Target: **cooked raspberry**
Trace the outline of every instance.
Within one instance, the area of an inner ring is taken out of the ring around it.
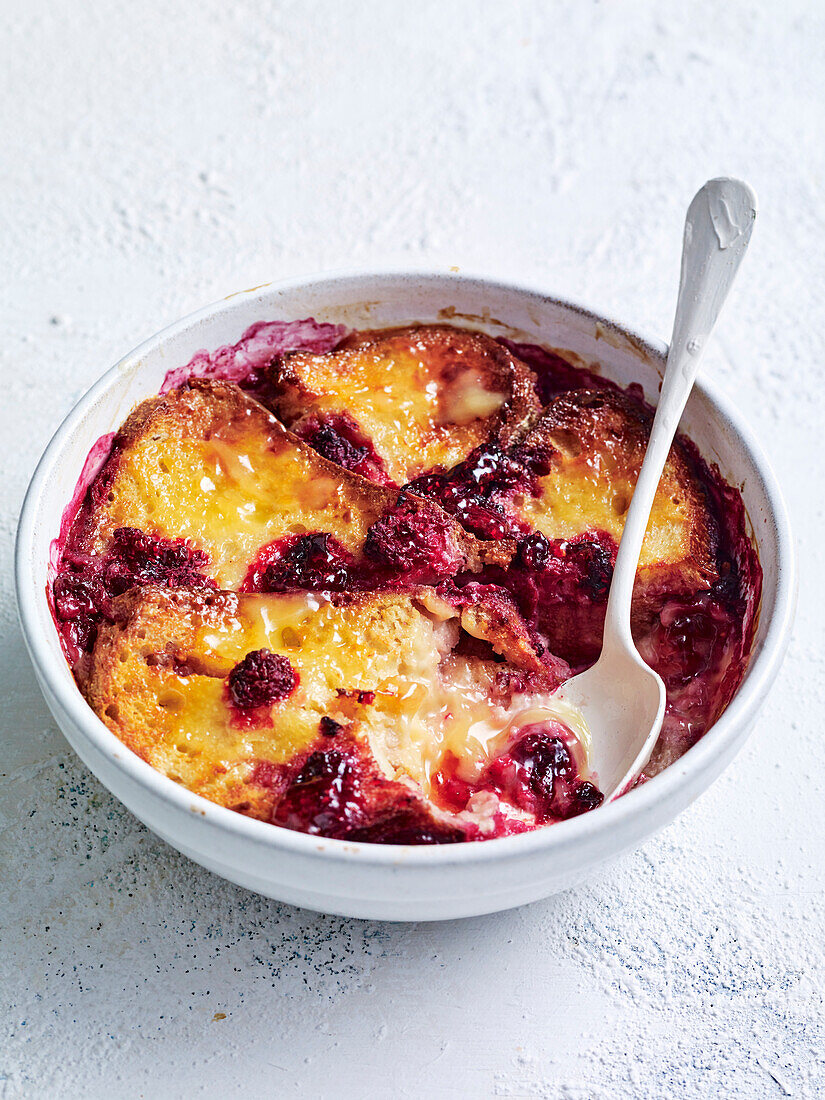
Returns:
[[[404,488],[410,490],[422,496],[440,500],[441,495],[445,488],[449,483],[448,476],[441,474],[431,473],[420,476]]]
[[[580,538],[566,543],[565,550],[567,555],[575,567],[581,587],[588,591],[594,600],[606,600],[612,578],[615,553],[601,539],[582,536]]]
[[[298,769],[273,814],[272,820],[275,824],[316,835],[359,841],[408,844],[449,843],[465,839],[465,831],[457,826],[436,821],[424,803],[398,782],[385,778],[356,743],[343,741],[332,748],[312,752]]]
[[[58,618],[65,621],[78,619],[82,616],[89,616],[97,610],[102,594],[102,587],[97,577],[90,574],[60,573],[54,581],[54,593],[55,607]]]
[[[595,785],[588,781],[579,784],[576,788],[573,796],[574,804],[579,808],[576,813],[569,816],[576,816],[580,813],[587,812],[592,809],[596,808],[602,804],[604,797]]]
[[[542,568],[546,563],[550,555],[549,543],[545,536],[539,532],[535,532],[519,541],[517,553],[517,560],[519,564],[528,569],[537,570]]]
[[[134,586],[153,584],[171,587],[215,585],[202,571],[210,560],[205,553],[190,546],[186,540],[157,538],[133,528],[126,527],[115,529],[110,547],[104,555],[94,556],[76,554],[69,545],[64,553],[63,563],[53,586],[55,613],[64,638],[75,651],[88,652],[93,647],[100,619],[111,619],[111,600]]]
[[[355,470],[362,463],[367,453],[366,447],[355,445],[343,435],[330,423],[321,423],[312,434],[304,436],[314,449],[324,457],[347,469]]]
[[[333,737],[339,734],[343,729],[342,725],[328,716],[323,716],[319,723],[319,732],[326,737]]]
[[[306,441],[323,457],[380,485],[391,486],[395,484],[386,472],[383,459],[377,453],[371,439],[361,429],[352,416],[344,413],[335,413],[320,417],[314,416],[293,428],[297,435]]]
[[[296,786],[312,782],[317,779],[324,779],[335,780],[347,776],[351,779],[353,787],[357,787],[357,778],[355,774],[355,757],[345,749],[333,749],[313,752],[307,759],[293,781]]]
[[[447,751],[441,761],[437,770],[431,778],[433,794],[436,801],[442,808],[455,812],[463,811],[472,796],[479,788],[461,778],[457,773],[461,763],[454,753]]]
[[[305,535],[285,537],[267,545],[260,552],[248,571],[242,587],[243,592],[280,592],[294,590],[327,591],[345,591],[358,586],[354,559],[340,543],[326,532]]]
[[[515,532],[514,521],[505,516],[493,506],[480,503],[475,499],[468,497],[463,490],[458,495],[448,492],[445,496],[443,504],[460,523],[481,538],[493,541],[500,540]]]
[[[445,474],[427,474],[415,480],[408,486],[412,491],[435,500],[449,513],[480,538],[494,540],[522,535],[528,529],[522,521],[508,514],[503,507],[503,502],[517,492],[534,493],[538,491],[536,477],[539,472],[545,472],[546,458],[520,448],[508,453],[492,443],[475,449],[465,460]]]
[[[490,444],[478,448],[463,462],[463,479],[477,486],[488,494],[495,492],[505,492],[521,484],[524,477],[524,468],[508,455],[497,444]]]
[[[517,445],[511,452],[513,460],[524,469],[528,471],[536,477],[548,476],[553,467],[553,457],[556,452],[548,441],[540,444],[529,447],[522,445]]]
[[[115,530],[109,554],[110,559],[104,571],[109,588],[114,592],[124,591],[135,583],[163,584],[170,587],[202,583],[202,570],[208,563],[208,557],[204,552],[193,548],[182,539],[171,540],[154,537],[134,528],[125,527]]]
[[[265,648],[251,652],[233,668],[228,677],[229,694],[232,701],[238,708],[245,710],[269,705],[288,697],[298,685],[299,677],[288,659],[281,655],[274,654]]]
[[[442,806],[455,812],[464,809],[472,795],[481,791],[494,791],[505,801],[534,815],[538,823],[575,816],[600,806],[604,798],[593,783],[581,780],[571,755],[560,735],[564,730],[559,724],[550,721],[528,725],[521,732],[518,740],[508,751],[492,761],[478,779],[471,784],[459,776],[460,761],[451,753],[447,753],[432,781],[436,799]],[[497,835],[505,835],[497,828]]]
[[[370,527],[364,545],[364,556],[381,566],[402,573],[405,580],[412,583],[452,575],[461,563],[461,557],[455,546],[452,525],[444,514],[405,492],[398,496],[397,504]]]
[[[414,480],[409,487],[413,492],[434,500],[465,527],[480,537],[491,540],[497,540],[505,537],[511,532],[512,522],[496,505],[485,502],[484,496],[477,486],[463,476],[463,464],[449,475],[428,474]]]
[[[552,798],[553,785],[558,776],[567,777],[572,773],[573,765],[569,752],[563,742],[558,737],[548,736],[548,730],[537,725],[526,727],[515,746],[510,750],[510,757],[523,766],[532,786],[548,799]]]
[[[97,574],[85,575],[66,572],[58,574],[54,582],[53,590],[55,617],[65,644],[75,659],[81,653],[91,652],[97,635],[98,624],[102,616],[101,608],[109,603]]]
[[[559,727],[553,722],[531,724],[523,729],[519,739],[509,752],[491,763],[487,771],[486,780],[509,801],[534,814],[539,822],[576,816],[601,804],[603,797],[593,784],[580,779],[573,759],[563,740],[558,735]]]
[[[355,826],[361,824],[365,816],[360,762],[354,747],[344,745],[339,748],[316,751],[310,754],[294,777],[273,817],[274,823],[317,835],[344,836]]]

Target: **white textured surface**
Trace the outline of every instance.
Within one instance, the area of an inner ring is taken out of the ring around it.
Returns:
[[[169,3],[66,5],[9,2],[0,11],[0,99],[5,109],[0,205],[3,244],[0,438],[3,448],[0,692],[4,701],[0,802],[0,1097],[303,1095],[309,1096],[812,1097],[825,1090],[823,839],[825,828],[822,443],[825,342],[823,11],[817,3],[469,3]],[[668,830],[585,888],[503,916],[441,925],[400,926],[318,917],[254,897],[199,870],[139,827],[66,750],[35,685],[15,618],[9,566],[16,515],[35,460],[64,412],[107,365],[164,323],[218,296],[283,275],[353,263],[431,261],[539,281],[666,336],[675,295],[683,208],[703,179],[726,172],[751,180],[762,206],[750,254],[706,362],[760,431],[788,497],[799,540],[803,586],[795,641],[772,699],[736,766]]]

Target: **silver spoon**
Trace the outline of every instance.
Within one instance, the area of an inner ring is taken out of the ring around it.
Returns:
[[[580,709],[592,734],[590,763],[606,802],[624,792],[646,765],[659,735],[663,721],[666,698],[663,680],[641,659],[632,639],[630,625],[631,597],[641,549],[657,487],[683,411],[697,375],[702,353],[748,246],[756,214],[756,197],[749,185],[731,178],[709,180],[698,192],[688,208],[684,234],[680,285],[672,338],[658,404],[647,448],[623,530],[608,600],[601,655],[595,666],[564,683],[558,696]]]

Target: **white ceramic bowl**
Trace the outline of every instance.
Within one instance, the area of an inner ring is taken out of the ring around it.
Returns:
[[[251,820],[194,795],[158,773],[123,746],[86,705],[69,671],[45,597],[49,549],[92,442],[118,426],[137,402],[157,392],[168,369],[186,364],[197,350],[232,343],[256,320],[314,318],[360,328],[446,319],[598,357],[605,374],[624,385],[637,380],[654,402],[667,348],[572,303],[533,290],[460,274],[406,272],[374,274],[348,273],[297,279],[240,293],[172,325],[121,360],[77,404],[52,439],[35,472],[21,513],[16,554],[16,583],[23,631],[44,696],[65,736],[89,769],[148,827],[187,856],[225,878],[264,895],[317,910],[351,916],[400,920],[444,919],[493,912],[526,903],[571,886],[668,823],[721,773],[745,740],[779,668],[790,632],[796,593],[794,552],[786,510],[769,464],[731,402],[701,381],[689,402],[682,425],[704,453],[742,493],[764,572],[761,612],[753,656],[741,688],[723,716],[696,746],[662,774],[619,800],[586,815],[531,833],[479,843],[418,847],[373,845],[321,839]]]

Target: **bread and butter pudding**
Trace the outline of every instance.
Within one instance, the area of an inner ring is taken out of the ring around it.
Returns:
[[[554,695],[562,682],[597,658],[613,562],[653,416],[637,386],[622,391],[574,356],[443,324],[360,332],[304,321],[258,323],[237,342],[170,372],[161,394],[138,405],[117,433],[96,444],[55,543],[49,590],[54,617],[77,682],[94,711],[130,749],[184,787],[246,815],[316,835],[386,843],[439,843],[486,839],[540,827],[596,808],[603,800],[588,764],[588,733],[580,715]],[[740,683],[752,643],[762,577],[739,495],[682,437],[671,451],[648,528],[634,591],[633,632],[641,653],[666,681],[666,722],[642,781],[677,759],[715,722]]]

